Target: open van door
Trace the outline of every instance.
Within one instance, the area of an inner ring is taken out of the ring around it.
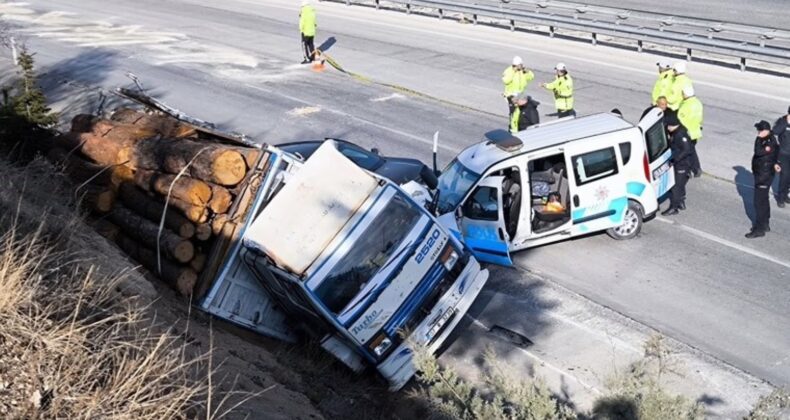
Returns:
[[[640,120],[638,125],[645,141],[646,153],[642,160],[645,167],[645,174],[655,191],[656,197],[659,198],[666,194],[674,185],[675,181],[671,161],[671,152],[664,125],[663,112],[658,108],[654,108]]]
[[[565,148],[566,165],[568,165],[572,227],[571,234],[577,235],[599,231],[619,226],[623,223],[628,201],[626,190],[626,179],[619,162],[619,147],[607,138],[597,140],[583,141],[568,144]]]
[[[283,177],[297,170],[301,162],[273,147],[268,147],[263,150],[267,162],[263,169],[261,185],[253,199],[252,207],[247,214],[238,240],[233,243],[206,295],[200,303],[200,307],[207,312],[222,319],[229,321],[267,336],[290,342],[296,341],[296,336],[286,323],[286,316],[275,305],[273,300],[259,283],[253,272],[244,264],[241,253],[241,244],[248,227],[282,185]]]
[[[504,219],[502,186],[505,178],[501,176],[491,176],[482,180],[460,208],[461,216],[460,226],[465,243],[479,261],[506,266],[513,266],[509,253],[509,247],[510,239],[507,233]]]

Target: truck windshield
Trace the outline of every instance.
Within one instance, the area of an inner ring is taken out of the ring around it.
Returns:
[[[438,189],[440,192],[438,207],[439,214],[444,214],[453,211],[474,185],[480,177],[480,175],[468,169],[455,158],[439,177]]]
[[[353,242],[350,249],[333,268],[330,275],[318,286],[315,292],[329,310],[336,314],[340,313],[388,261],[421,218],[421,213],[413,204],[400,194],[396,194],[382,210],[361,233],[352,232],[353,236],[359,235],[357,240]]]

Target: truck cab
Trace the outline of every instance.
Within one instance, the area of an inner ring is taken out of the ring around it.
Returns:
[[[442,223],[462,238],[480,261],[511,266],[511,252],[605,230],[614,239],[629,239],[637,236],[645,220],[653,216],[658,209],[658,199],[669,191],[674,184],[670,150],[663,121],[663,112],[655,107],[635,126],[614,113],[602,113],[576,118],[568,118],[533,126],[514,135],[503,131],[494,131],[486,134],[486,140],[466,148],[448,165],[439,178],[439,197],[437,211]]]
[[[216,314],[224,310],[225,318],[265,333],[276,332],[279,338],[291,340],[302,334],[318,340],[323,348],[356,372],[372,366],[387,380],[393,390],[401,388],[414,374],[411,345],[420,345],[436,352],[463,317],[488,279],[488,271],[481,268],[469,249],[438,222],[436,218],[392,181],[360,168],[339,152],[332,141],[326,141],[303,163],[270,148],[274,160],[267,170],[254,215],[247,224],[236,249],[229,256],[226,266],[203,302],[204,309]]]

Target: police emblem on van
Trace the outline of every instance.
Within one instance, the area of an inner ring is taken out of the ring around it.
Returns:
[[[428,255],[435,244],[441,235],[439,229],[435,229],[431,234],[415,257],[415,260],[418,264],[422,262],[427,255]]]

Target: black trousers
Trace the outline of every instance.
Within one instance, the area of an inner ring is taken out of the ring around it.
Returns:
[[[779,163],[782,170],[779,174],[780,180],[779,178],[778,200],[783,200],[788,201],[788,194],[790,191],[790,154],[779,154]]]
[[[313,51],[315,50],[314,43],[314,36],[306,36],[302,33],[302,43],[304,48],[305,60],[312,61],[313,57]]]
[[[701,166],[699,158],[697,151],[697,140],[693,140],[691,143],[692,147],[691,164],[692,171],[696,173],[701,173]]]
[[[677,169],[676,165],[674,170],[675,180],[675,184],[671,190],[670,203],[670,208],[678,208],[684,203],[686,196],[686,187],[690,175],[688,169]]]
[[[754,202],[756,218],[755,222],[754,229],[758,230],[765,231],[769,228],[770,210],[769,194],[771,184],[773,180],[773,175],[770,181],[767,185],[755,185],[754,196]]]
[[[569,116],[576,116],[576,113],[574,109],[569,109],[571,110],[558,111],[557,116],[559,118],[561,118]]]

